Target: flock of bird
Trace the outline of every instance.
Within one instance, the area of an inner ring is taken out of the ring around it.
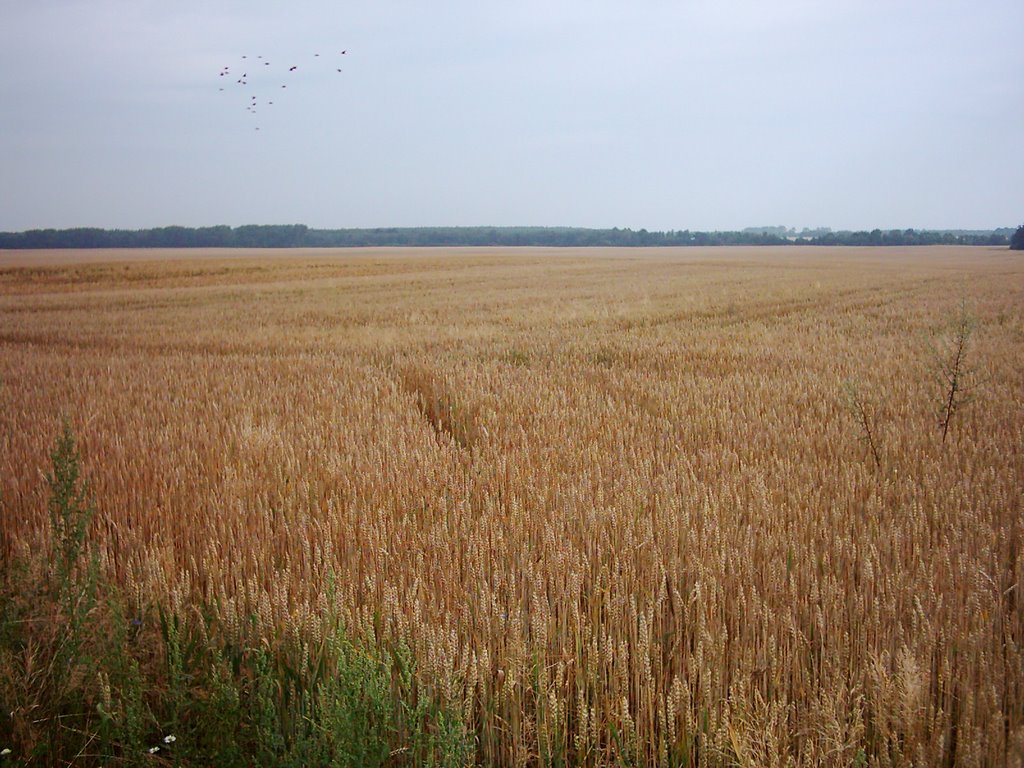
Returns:
[[[275,92],[281,89],[287,89],[289,82],[294,82],[293,75],[311,66],[323,67],[327,57],[315,52],[311,57],[313,61],[307,62],[301,65],[293,63],[284,71],[283,67],[275,68],[271,61],[262,55],[258,55],[254,58],[242,54],[240,64],[233,69],[229,65],[224,66],[219,73],[219,78],[223,78],[219,91],[224,92],[229,88],[249,88],[252,81],[252,89],[260,89],[260,94],[251,94],[244,107],[250,114],[256,115],[259,107],[270,107],[274,105],[274,101],[263,88],[273,87]],[[331,68],[337,73],[341,73],[342,69],[332,64]],[[346,56],[347,50],[341,50],[336,56]],[[260,127],[256,125],[255,130],[259,131]]]

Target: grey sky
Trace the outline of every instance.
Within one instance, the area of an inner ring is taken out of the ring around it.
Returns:
[[[82,226],[137,228],[178,224],[304,223],[316,227],[451,225],[558,225],[663,229],[730,229],[766,224],[844,228],[984,228],[1024,223],[1024,4],[1018,0],[851,0],[571,2],[330,2],[90,0],[0,1],[0,230]],[[242,56],[264,55],[274,66],[244,87],[217,75],[225,64],[237,75]],[[286,63],[299,65],[282,91],[270,73]],[[252,96],[276,102],[251,115],[245,108]]]

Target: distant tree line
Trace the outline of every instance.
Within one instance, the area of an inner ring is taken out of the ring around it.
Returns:
[[[1010,249],[1015,250],[1024,250],[1024,224],[1015,231],[1010,240]]]
[[[970,245],[1008,245],[1012,234],[1015,242],[1024,241],[1023,231],[1010,228],[989,231],[937,230],[842,231],[816,230],[782,236],[777,228],[719,231],[604,229],[565,227],[434,227],[351,229],[313,229],[303,225],[247,225],[238,227],[220,226],[192,228],[176,226],[136,230],[89,228],[57,229],[38,229],[20,232],[0,232],[0,249],[87,248],[238,248],[458,246],[636,247],[645,246],[815,245],[846,246]]]

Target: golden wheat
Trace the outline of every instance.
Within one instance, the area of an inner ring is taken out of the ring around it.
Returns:
[[[851,765],[862,752],[874,765],[1019,765],[1024,751],[1024,615],[1020,603],[1024,414],[1024,265],[1006,249],[736,249],[592,250],[0,253],[0,545],[6,555],[40,548],[47,534],[45,483],[40,473],[64,413],[76,427],[99,512],[92,535],[106,571],[137,607],[213,605],[228,635],[256,618],[266,639],[316,643],[329,599],[352,628],[410,644],[424,681],[460,710],[477,736],[477,762],[521,766],[560,759],[589,766],[631,759],[640,764]],[[931,350],[952,321],[963,297],[979,321],[969,354],[986,382],[943,440],[937,418],[943,394]],[[843,382],[854,381],[879,445],[876,463],[844,398]]]

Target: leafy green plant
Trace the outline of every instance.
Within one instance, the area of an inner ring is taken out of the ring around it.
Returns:
[[[65,419],[56,446],[51,454],[52,468],[46,478],[51,493],[48,504],[52,538],[52,559],[54,574],[54,588],[62,603],[70,603],[67,607],[80,609],[89,607],[95,599],[96,574],[96,558],[91,558],[84,582],[77,571],[85,548],[87,530],[96,511],[86,482],[81,478],[80,457],[69,421]],[[81,600],[88,601],[82,606],[75,605]]]
[[[318,727],[332,754],[331,764],[335,766],[382,766],[388,758],[396,729],[395,714],[391,692],[390,665],[369,650],[355,646],[342,629],[336,631],[333,645],[336,658],[334,674],[319,688]]]

